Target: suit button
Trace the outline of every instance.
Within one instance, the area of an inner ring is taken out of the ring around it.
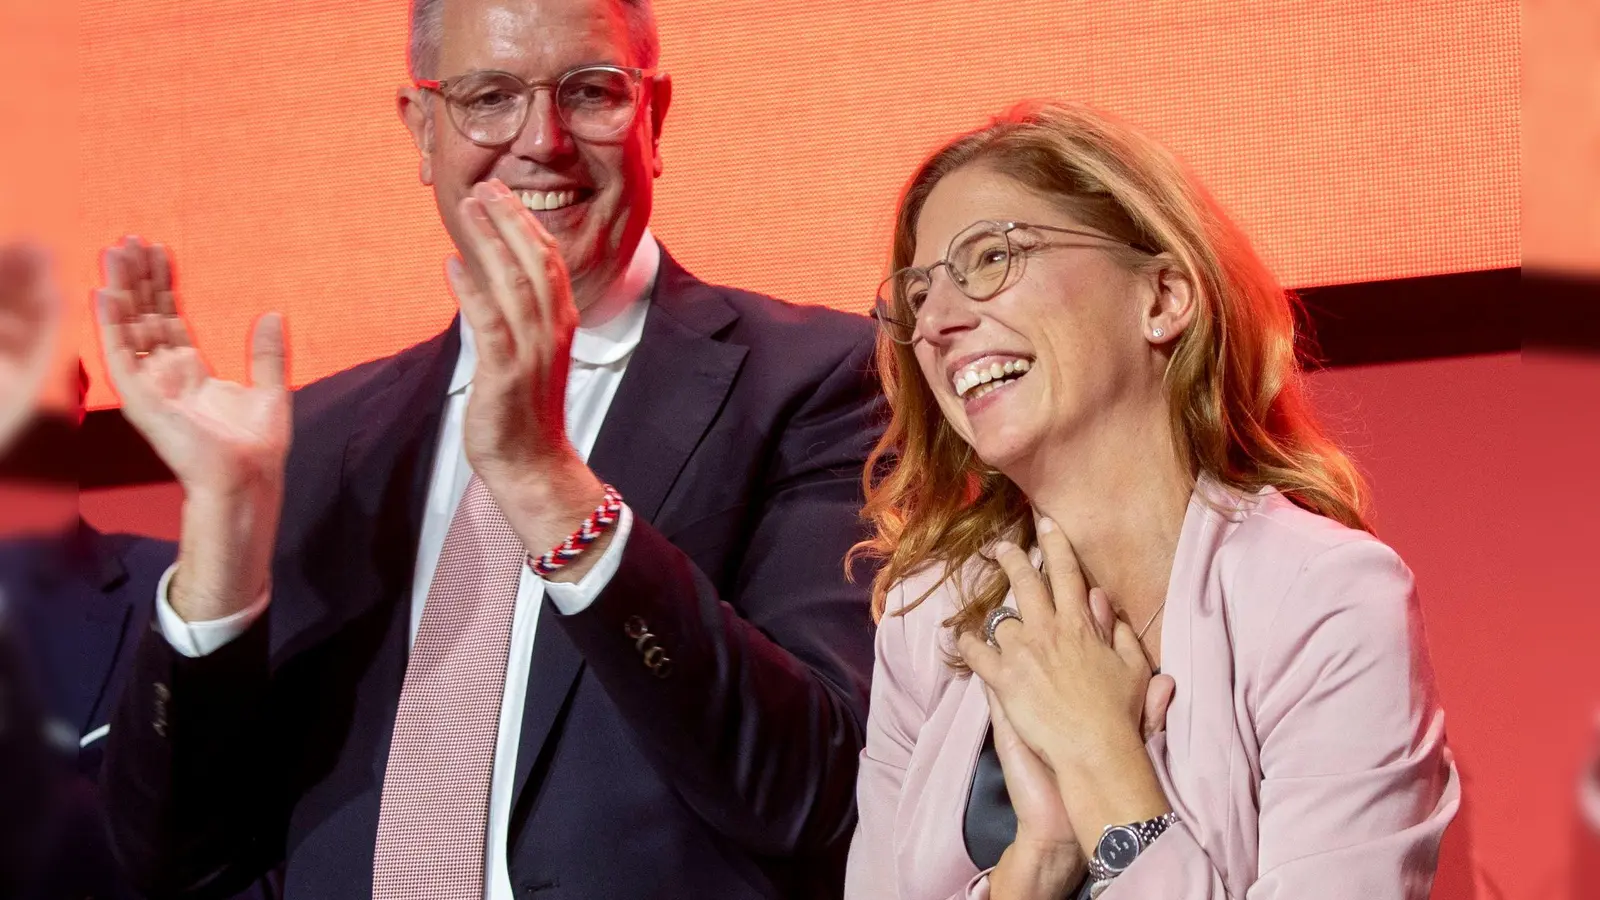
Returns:
[[[648,624],[640,616],[632,616],[625,622],[624,629],[627,636],[634,641],[636,651],[641,654],[644,664],[657,678],[665,678],[670,672],[671,659],[660,645],[658,637],[648,630]]]
[[[654,646],[644,653],[645,664],[657,678],[666,678],[671,672],[671,659],[660,646]]]
[[[170,699],[170,689],[163,683],[157,682],[154,686],[154,706],[153,729],[158,735],[163,737],[167,736],[168,710],[168,703]]]

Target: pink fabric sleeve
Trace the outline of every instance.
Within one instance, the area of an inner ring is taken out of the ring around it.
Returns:
[[[879,623],[875,643],[875,660],[865,746],[860,758],[857,795],[859,819],[849,852],[844,900],[937,900],[905,894],[899,881],[899,854],[895,826],[900,797],[911,755],[927,715],[925,703],[929,685],[918,679],[908,639],[908,616],[896,616],[890,612]],[[949,900],[989,900],[987,872],[982,872]],[[905,597],[898,587],[890,591],[887,608],[892,611],[900,608]]]
[[[1309,560],[1280,604],[1256,683],[1262,686],[1253,704],[1261,757],[1259,871],[1244,893],[1246,900],[1426,900],[1430,892],[1441,838],[1461,803],[1459,779],[1445,742],[1443,716],[1435,695],[1411,574],[1392,549],[1363,538],[1331,547]],[[1161,836],[1101,897],[1107,900],[1160,897],[1170,900],[1219,900],[1228,896],[1223,875],[1190,830],[1180,824]]]

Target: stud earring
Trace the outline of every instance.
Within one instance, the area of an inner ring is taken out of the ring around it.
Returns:
[[[1156,326],[1151,333],[1153,338],[1160,339],[1164,336],[1165,332],[1162,328]]]

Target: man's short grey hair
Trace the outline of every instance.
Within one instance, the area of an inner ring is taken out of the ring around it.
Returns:
[[[438,77],[436,71],[442,40],[444,0],[411,0],[411,9],[408,52],[408,70],[413,79]],[[659,61],[660,45],[652,0],[614,0],[621,8],[628,27],[633,64],[641,68],[655,68]]]

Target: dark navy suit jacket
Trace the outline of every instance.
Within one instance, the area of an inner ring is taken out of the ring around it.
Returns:
[[[568,618],[546,602],[537,629],[517,761],[507,863],[518,898],[703,898],[838,897],[873,663],[866,577],[847,582],[842,559],[861,534],[861,476],[883,409],[871,368],[874,335],[868,319],[701,283],[664,255],[643,334],[600,431],[589,464],[620,491],[637,516],[618,571],[591,608]],[[382,778],[404,669],[416,545],[447,386],[460,343],[454,326],[434,340],[310,385],[295,396],[295,428],[269,613],[239,639],[203,659],[181,658],[155,633],[140,643],[133,686],[116,713],[108,755],[108,790],[117,840],[140,882],[165,893],[200,897],[229,890],[283,859],[288,898],[368,897]],[[666,677],[656,677],[627,631],[637,616],[673,661]]]
[[[43,771],[31,776],[41,807],[31,813],[24,837],[33,839],[34,885],[22,889],[25,897],[134,898],[138,896],[117,869],[100,803],[98,783],[105,741],[103,733],[132,665],[135,647],[151,621],[156,583],[176,555],[172,543],[130,534],[105,535],[82,522],[58,537],[13,541],[0,545],[0,594],[6,602],[7,621],[39,711],[58,747]],[[241,896],[251,898],[274,897],[273,887],[263,881]]]

